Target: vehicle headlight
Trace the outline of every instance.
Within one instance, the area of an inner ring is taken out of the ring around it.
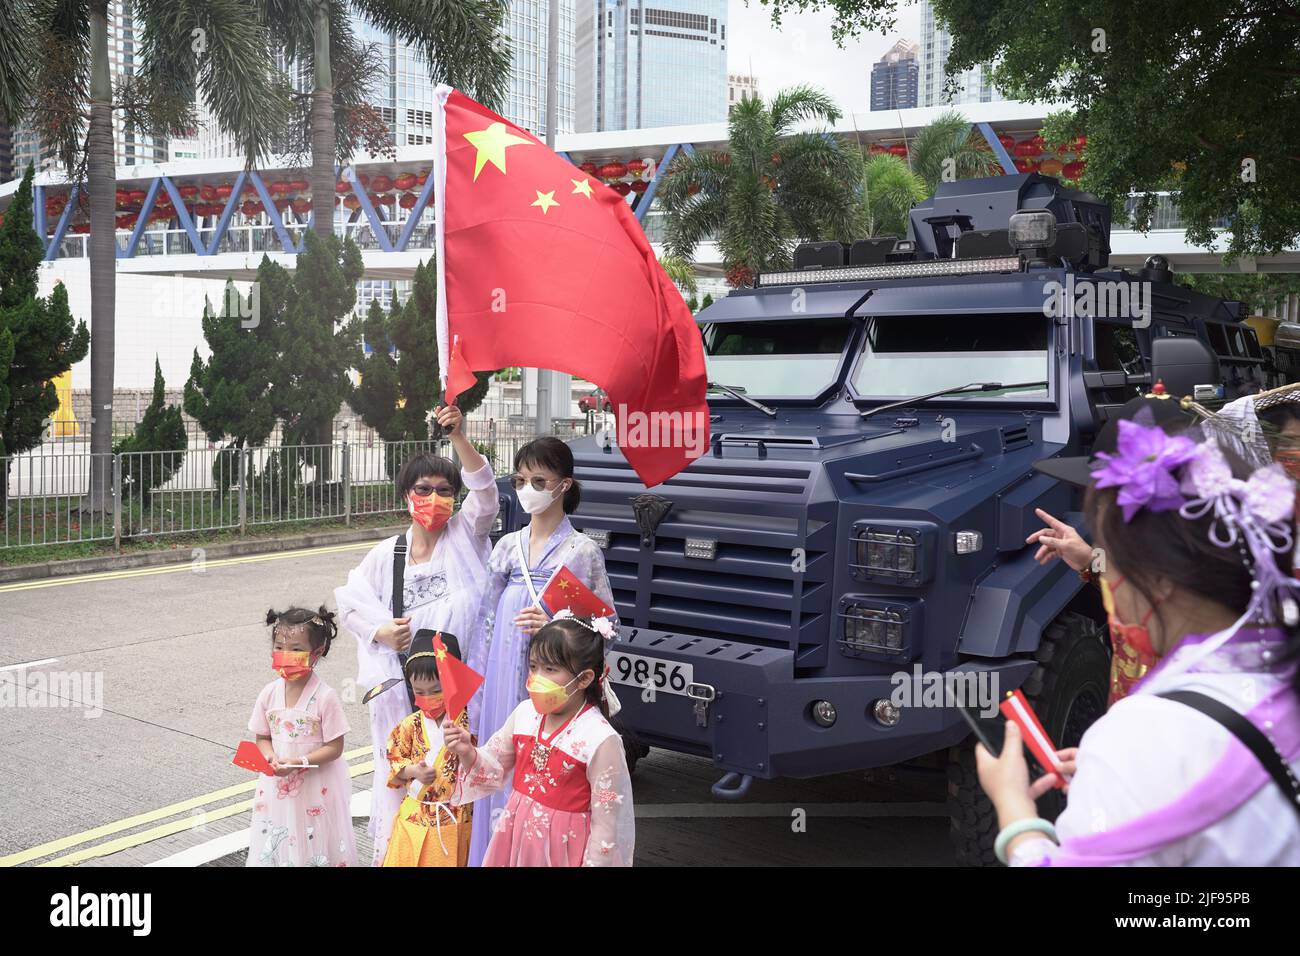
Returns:
[[[850,657],[869,656],[895,660],[911,657],[916,613],[919,602],[888,601],[862,596],[849,595],[842,599],[839,614],[842,624],[842,635],[838,642],[843,654]]]
[[[925,575],[924,548],[925,536],[920,528],[890,527],[859,522],[854,525],[851,533],[849,563],[852,574],[856,579],[898,584],[921,584]]]

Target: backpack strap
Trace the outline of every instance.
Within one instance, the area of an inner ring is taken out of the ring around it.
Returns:
[[[407,550],[405,534],[399,534],[395,540],[392,570],[392,613],[394,618],[404,617],[404,575]],[[398,657],[403,673],[403,680],[407,687],[407,693],[412,713],[416,710],[413,690],[405,679],[405,666],[408,655],[399,653]]]
[[[1213,697],[1194,691],[1170,691],[1157,696],[1187,705],[1219,723],[1253,753],[1287,797],[1296,813],[1300,817],[1300,783],[1291,767],[1259,728],[1242,714]]]

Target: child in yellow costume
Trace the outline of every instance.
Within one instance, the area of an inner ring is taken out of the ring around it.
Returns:
[[[467,865],[470,842],[472,806],[452,807],[448,802],[455,787],[459,758],[443,745],[443,727],[447,718],[433,644],[434,630],[420,630],[412,640],[404,667],[418,710],[403,719],[388,736],[387,755],[390,767],[388,787],[407,788],[407,795],[398,809],[383,866],[435,867]],[[461,659],[458,638],[444,632],[440,637],[449,654]],[[469,730],[467,707],[455,724]]]

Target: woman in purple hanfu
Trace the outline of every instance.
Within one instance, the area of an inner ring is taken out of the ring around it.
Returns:
[[[1052,774],[1030,783],[1018,729],[1009,723],[1001,756],[977,748],[980,781],[998,813],[1000,831],[995,848],[999,859],[1017,866],[1257,865],[1300,866],[1300,711],[1296,665],[1300,650],[1300,585],[1291,574],[1294,485],[1279,465],[1231,464],[1213,437],[1197,444],[1187,435],[1165,435],[1160,429],[1126,421],[1132,439],[1094,470],[1084,506],[1107,560],[1102,582],[1112,641],[1148,648],[1156,664],[1084,734],[1077,751],[1060,751],[1069,780],[1066,806],[1054,825],[1037,817],[1034,801],[1054,784]]]
[[[578,506],[580,489],[573,475],[573,456],[566,443],[549,436],[536,439],[521,447],[515,458],[513,482],[522,508],[531,515],[530,523],[518,531],[501,537],[492,551],[479,616],[466,660],[470,667],[484,675],[485,683],[470,705],[471,729],[484,741],[502,727],[521,702],[527,699],[528,646],[531,636],[551,618],[541,609],[540,594],[554,573],[564,565],[608,606],[615,606],[600,547],[574,528],[567,515]],[[475,825],[471,835],[470,866],[480,866],[498,818],[510,795],[509,788],[474,804]]]

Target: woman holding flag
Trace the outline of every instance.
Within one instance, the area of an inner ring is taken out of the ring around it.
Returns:
[[[388,736],[403,718],[417,710],[404,684],[403,663],[414,634],[425,628],[459,634],[468,634],[481,599],[491,547],[489,537],[500,506],[492,468],[462,433],[460,409],[450,404],[437,410],[436,421],[447,430],[461,464],[426,452],[414,456],[403,465],[397,477],[397,494],[406,504],[413,521],[405,533],[379,542],[349,575],[347,583],[334,591],[341,624],[356,637],[358,645],[358,685],[367,691],[376,768],[385,766]],[[382,772],[374,775],[369,831],[374,838],[374,865],[384,860],[392,824],[404,791],[389,788]],[[463,487],[469,490],[458,512],[454,504]]]
[[[575,608],[575,612],[613,616],[613,598],[600,548],[589,537],[575,530],[567,515],[578,507],[581,489],[573,476],[574,462],[570,448],[558,438],[545,436],[523,445],[515,456],[513,482],[521,507],[532,517],[528,526],[500,538],[492,553],[477,626],[467,654],[468,665],[486,678],[481,694],[471,706],[471,726],[481,735],[501,728],[520,703],[528,698],[528,641],[559,609],[542,597],[554,577],[560,586],[593,593],[601,608]],[[481,866],[495,821],[510,795],[501,793],[478,800],[469,865]]]

